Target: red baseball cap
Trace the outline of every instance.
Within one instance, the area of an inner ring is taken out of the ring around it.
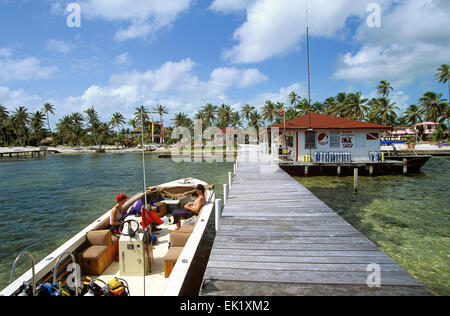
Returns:
[[[117,202],[121,201],[125,199],[129,199],[130,198],[125,195],[126,194],[121,193],[120,194],[116,196],[116,200]]]

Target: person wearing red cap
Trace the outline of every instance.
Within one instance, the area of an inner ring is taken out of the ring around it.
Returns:
[[[110,216],[110,224],[112,229],[117,231],[121,224],[123,223],[126,210],[123,209],[123,206],[128,199],[130,199],[124,194],[122,193],[116,196],[116,198],[117,204],[112,208]]]

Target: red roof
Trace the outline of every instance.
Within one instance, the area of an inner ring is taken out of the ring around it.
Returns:
[[[269,129],[274,128],[284,129],[285,125],[287,129],[302,129],[307,130],[311,128],[317,130],[346,130],[350,131],[357,130],[383,130],[381,131],[393,129],[388,126],[380,125],[372,123],[363,122],[337,117],[331,116],[315,113],[310,113],[305,115],[286,122],[286,124],[282,123],[277,125],[270,126]]]

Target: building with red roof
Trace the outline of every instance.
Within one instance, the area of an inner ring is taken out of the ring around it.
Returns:
[[[304,156],[309,156],[308,160],[314,162],[316,157],[316,153],[342,153],[349,154],[351,161],[368,161],[370,152],[380,152],[380,147],[381,133],[391,131],[392,127],[371,123],[358,121],[315,113],[310,113],[303,116],[275,125],[269,127],[269,148],[277,153],[280,147],[287,149],[286,155],[290,160],[297,161],[302,161]]]

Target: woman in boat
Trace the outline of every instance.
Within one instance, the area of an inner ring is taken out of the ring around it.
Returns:
[[[181,225],[180,224],[180,218],[188,219],[194,216],[199,214],[200,210],[202,209],[206,202],[205,195],[204,196],[205,190],[205,189],[203,185],[199,184],[196,188],[196,192],[198,196],[198,197],[194,202],[190,202],[185,205],[183,209],[178,209],[173,211],[172,214],[174,218],[174,223],[176,223],[177,227],[177,229],[180,229]]]
[[[122,193],[116,196],[116,200],[117,204],[112,208],[110,216],[110,222],[111,230],[114,232],[118,233],[120,225],[124,222],[124,217],[126,210],[123,209],[123,205],[125,204],[128,199],[128,197],[124,194]]]

